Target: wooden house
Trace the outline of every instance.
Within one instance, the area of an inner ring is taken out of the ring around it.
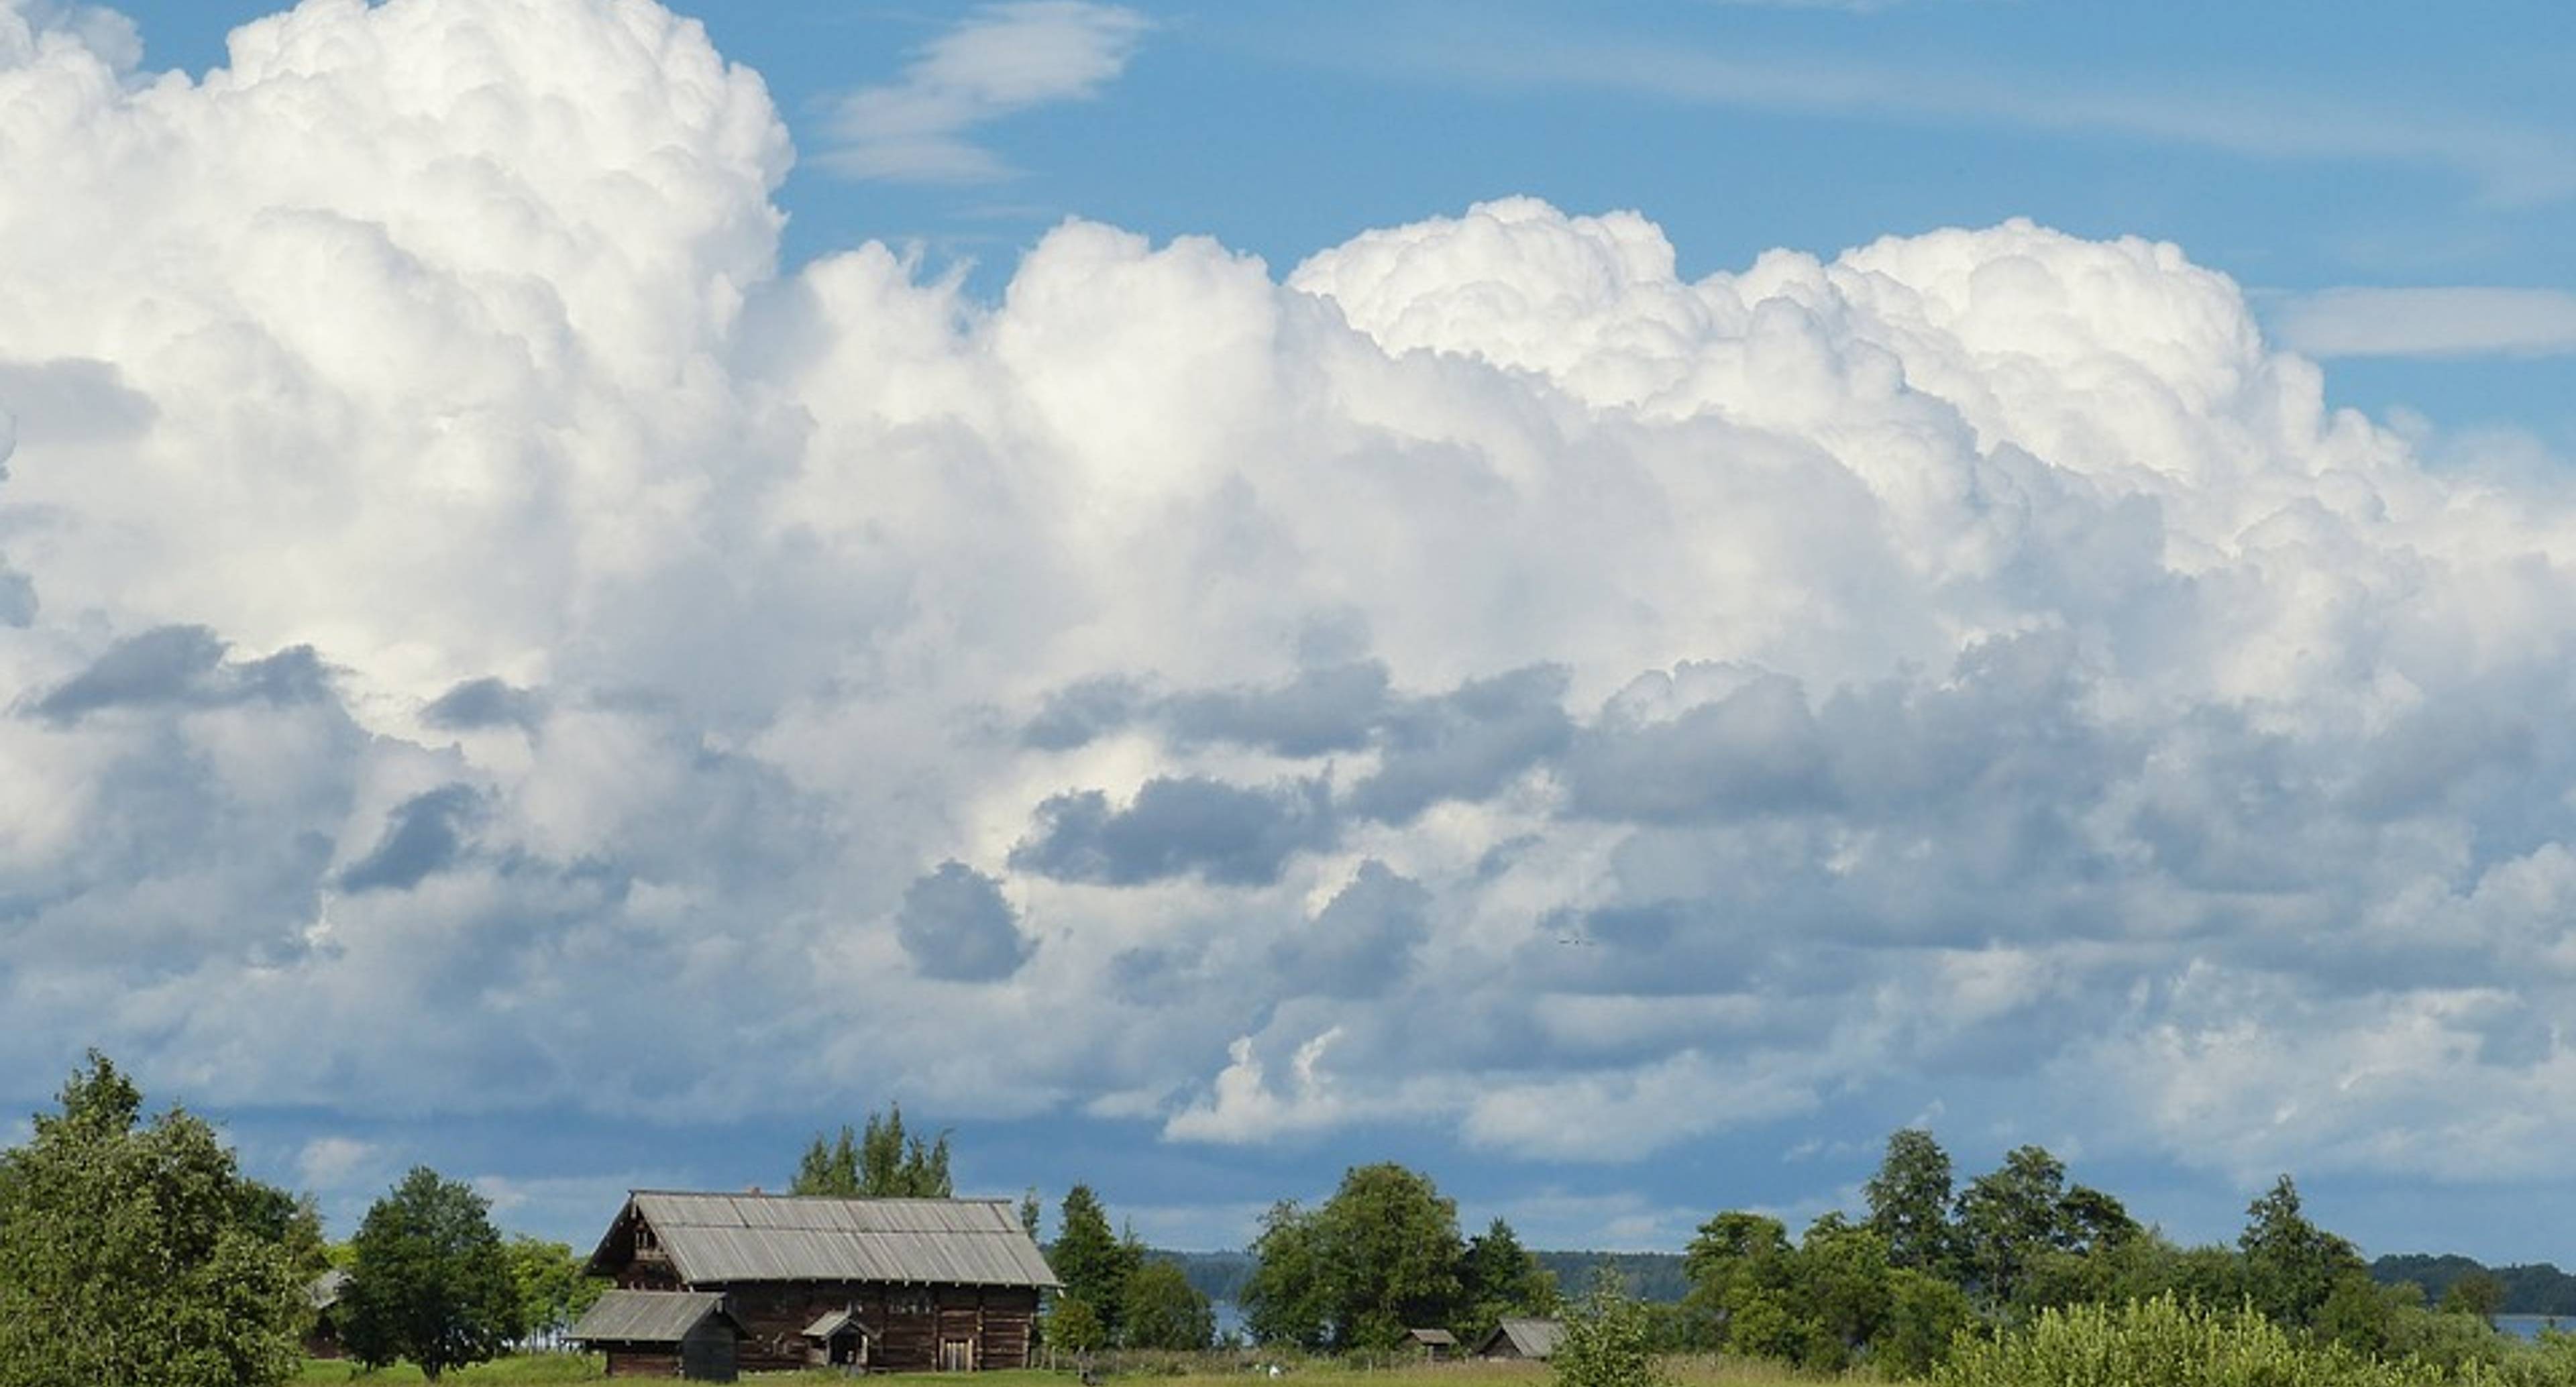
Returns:
[[[744,1333],[738,1360],[742,1371],[790,1370],[828,1361],[875,1371],[959,1371],[1030,1366],[1040,1293],[1059,1284],[1007,1200],[871,1199],[636,1191],[604,1235],[585,1269],[625,1290],[717,1293]]]
[[[1479,1358],[1503,1360],[1546,1360],[1552,1356],[1563,1334],[1564,1322],[1554,1319],[1508,1318],[1503,1320],[1476,1345],[1473,1355]]]

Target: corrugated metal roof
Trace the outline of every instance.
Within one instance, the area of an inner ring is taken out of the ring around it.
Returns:
[[[1021,1225],[1009,1201],[899,1198],[865,1199],[637,1191],[632,1202],[668,1252],[681,1279],[693,1285],[799,1280],[1049,1287],[1060,1284]]]
[[[623,1290],[607,1290],[570,1330],[570,1337],[585,1342],[678,1343],[708,1315],[721,1310],[724,1297],[718,1293]]]

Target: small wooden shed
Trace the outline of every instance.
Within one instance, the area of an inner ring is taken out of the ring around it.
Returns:
[[[573,1326],[570,1337],[606,1357],[606,1376],[672,1377],[701,1381],[732,1382],[738,1377],[738,1349],[744,1331],[728,1311],[722,1294],[673,1291],[609,1290]]]
[[[1508,1318],[1503,1320],[1476,1345],[1473,1356],[1484,1359],[1544,1361],[1552,1356],[1564,1332],[1563,1321],[1554,1319]]]
[[[827,1312],[805,1328],[800,1336],[807,1341],[812,1362],[819,1367],[836,1367],[852,1371],[862,1371],[869,1367],[871,1342],[866,1326],[852,1307]]]
[[[1405,1335],[1406,1346],[1417,1349],[1427,1361],[1442,1361],[1454,1357],[1457,1347],[1455,1336],[1449,1330],[1437,1328],[1408,1328]]]

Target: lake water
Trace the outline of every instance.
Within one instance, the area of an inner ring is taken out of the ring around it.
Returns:
[[[2576,1332],[2576,1317],[2504,1314],[2493,1318],[2498,1329],[2526,1340],[2536,1340],[2543,1328],[2554,1328],[2567,1332]]]

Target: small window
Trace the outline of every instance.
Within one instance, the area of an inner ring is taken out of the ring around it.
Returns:
[[[904,1290],[895,1292],[891,1299],[891,1308],[893,1313],[904,1315],[928,1315],[932,1309],[932,1298],[928,1290]]]

